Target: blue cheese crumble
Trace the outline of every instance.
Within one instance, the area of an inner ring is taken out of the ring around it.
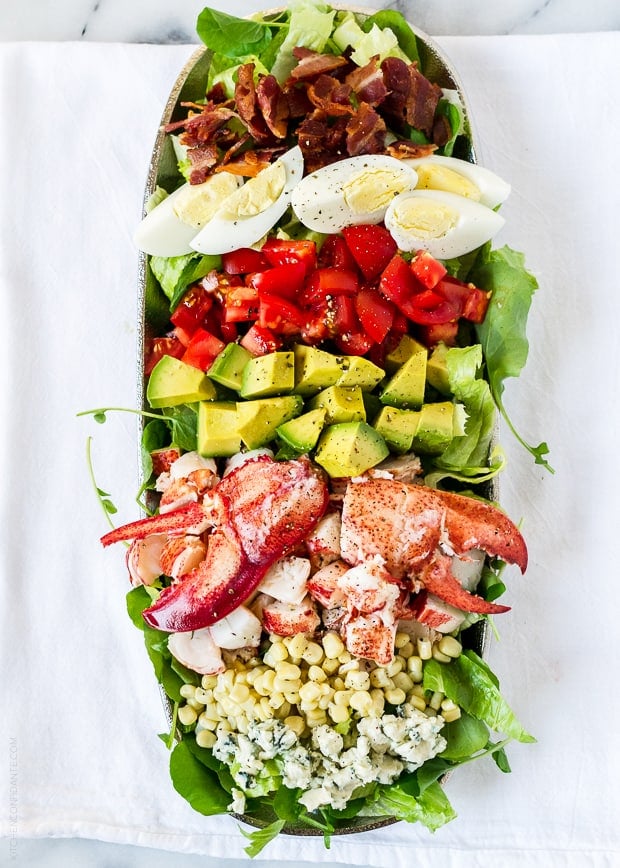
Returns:
[[[343,809],[359,787],[374,782],[390,785],[405,771],[416,771],[424,762],[445,750],[446,740],[439,734],[445,722],[441,716],[429,716],[409,705],[404,705],[398,715],[386,715],[376,718],[363,718],[357,721],[357,735],[354,745],[346,748],[343,736],[330,726],[323,724],[313,728],[310,739],[300,740],[294,732],[281,721],[274,719],[249,724],[247,733],[220,732],[213,748],[214,756],[227,764],[239,789],[234,794],[235,810],[239,811],[243,795],[252,796],[275,788],[274,768],[287,788],[304,790],[299,800],[309,812],[328,805],[336,809]]]

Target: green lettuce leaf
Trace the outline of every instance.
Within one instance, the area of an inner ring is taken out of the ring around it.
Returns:
[[[230,794],[221,786],[219,778],[216,772],[209,768],[196,757],[191,749],[188,741],[183,740],[177,743],[170,756],[170,774],[173,785],[176,791],[189,802],[193,809],[202,814],[207,816],[226,812],[231,799]]]
[[[250,55],[259,55],[267,46],[273,37],[269,24],[262,21],[239,18],[218,10],[207,7],[202,10],[197,19],[196,30],[199,37],[213,52],[234,59],[240,62]]]
[[[291,51],[296,47],[304,47],[319,52],[323,52],[331,34],[336,10],[330,10],[325,6],[320,6],[306,0],[298,0],[289,6],[290,14],[287,33],[271,67],[272,74],[281,82],[286,80],[297,61]]]
[[[420,822],[431,831],[435,831],[456,817],[456,814],[439,783],[433,781],[415,796],[399,782],[394,784],[378,788],[379,796],[368,807],[359,813],[366,816],[392,816],[397,819],[412,823]]]
[[[149,260],[151,270],[170,302],[170,310],[174,310],[189,285],[205,276],[213,269],[221,270],[221,257],[204,255],[197,253],[192,253],[175,257],[161,257],[151,256]]]

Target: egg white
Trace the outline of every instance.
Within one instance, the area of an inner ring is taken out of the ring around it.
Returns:
[[[475,249],[493,238],[505,223],[504,218],[486,206],[456,194],[435,190],[425,189],[406,192],[396,197],[389,206],[385,215],[385,225],[402,251],[427,250],[433,257],[444,260],[461,256]],[[433,227],[432,220],[426,231],[411,225],[406,225],[403,214],[410,202],[415,207],[428,206],[432,216],[435,211],[439,222],[441,217],[448,216],[446,225]]]
[[[224,201],[213,217],[198,234],[191,239],[191,249],[204,254],[223,254],[244,247],[250,247],[260,240],[275,224],[282,216],[289,204],[292,191],[303,175],[303,156],[300,148],[296,146],[281,156],[278,161],[285,167],[285,180],[283,189],[277,198],[258,213],[248,216],[242,216],[231,214],[230,202]],[[247,180],[244,186],[250,185],[261,176]]]
[[[149,255],[165,257],[181,256],[193,252],[190,243],[196,234],[196,228],[181,221],[175,213],[174,209],[176,200],[184,195],[184,190],[188,185],[184,184],[168,196],[147,214],[138,226],[133,235],[133,241],[138,248]]]
[[[425,157],[406,159],[406,163],[415,169],[425,164],[431,164],[449,169],[465,178],[478,188],[480,194],[478,202],[490,208],[494,208],[506,200],[511,191],[511,186],[499,176],[485,167],[456,158],[432,154]]]
[[[391,198],[406,189],[413,189],[417,181],[416,171],[404,161],[385,155],[363,155],[342,160],[319,169],[306,176],[295,188],[291,200],[293,211],[301,223],[312,230],[325,233],[335,233],[347,226],[361,224],[375,224],[382,221]],[[359,183],[368,205],[362,209],[352,208],[347,202],[347,186],[352,182]],[[391,192],[389,187],[381,186],[386,178],[386,172],[399,187]]]

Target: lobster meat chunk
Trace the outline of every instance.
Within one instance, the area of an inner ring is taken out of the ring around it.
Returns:
[[[207,537],[206,557],[199,564],[163,590],[156,602],[144,611],[143,616],[149,625],[162,631],[175,633],[198,630],[219,621],[239,606],[257,589],[269,568],[277,561],[290,553],[314,528],[328,507],[328,491],[323,472],[313,467],[307,459],[276,461],[266,455],[261,455],[231,470],[206,496],[203,503],[193,503],[163,515],[153,516],[112,531],[102,539],[104,545],[124,539],[139,539],[153,533],[168,532],[173,535],[197,531],[186,526],[191,523],[193,529],[199,516],[203,516],[203,530],[209,525],[215,528]]]
[[[508,607],[488,602],[466,590],[451,571],[452,555],[461,556],[472,549],[480,549],[511,564],[517,564],[523,573],[527,565],[527,549],[520,531],[505,514],[491,504],[461,495],[441,491],[418,485],[377,478],[349,483],[343,501],[341,545],[342,558],[354,566],[378,557],[392,576],[420,583],[431,593],[462,611],[492,614],[506,611]]]

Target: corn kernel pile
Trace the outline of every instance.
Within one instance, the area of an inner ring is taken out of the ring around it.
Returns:
[[[188,727],[195,725],[197,743],[203,747],[213,747],[217,734],[223,731],[247,733],[250,722],[276,718],[282,721],[301,738],[309,736],[312,728],[323,724],[336,725],[366,717],[381,717],[386,703],[398,707],[406,703],[428,714],[440,713],[446,722],[456,720],[461,714],[460,708],[442,694],[425,691],[422,685],[424,660],[432,658],[447,664],[461,654],[462,646],[454,637],[444,636],[436,643],[420,638],[414,643],[408,633],[396,633],[395,658],[389,666],[381,667],[369,661],[353,657],[335,632],[327,632],[319,641],[302,634],[284,638],[273,635],[269,637],[270,645],[262,658],[254,657],[247,661],[231,657],[225,671],[217,675],[203,675],[200,686],[186,684],[180,689],[185,702],[178,710],[178,722]]]

